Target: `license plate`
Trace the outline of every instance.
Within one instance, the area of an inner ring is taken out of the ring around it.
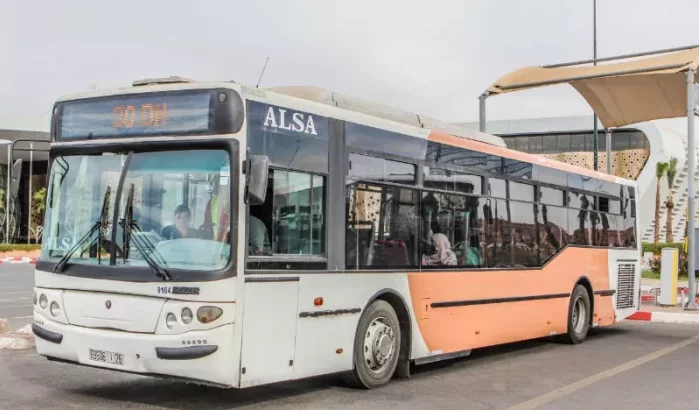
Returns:
[[[93,361],[119,365],[124,365],[124,354],[92,349],[89,349],[89,358]]]

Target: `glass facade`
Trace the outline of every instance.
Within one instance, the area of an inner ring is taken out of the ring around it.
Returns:
[[[585,132],[559,134],[550,133],[538,135],[527,134],[523,135],[501,135],[508,148],[523,152],[535,154],[551,154],[569,152],[592,152],[594,147],[593,131]],[[649,143],[643,132],[632,129],[623,129],[612,132],[611,136],[613,152],[635,149],[650,149]],[[606,152],[606,136],[604,131],[599,131],[599,152]]]

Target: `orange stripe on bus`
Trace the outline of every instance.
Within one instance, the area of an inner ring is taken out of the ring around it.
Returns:
[[[576,282],[581,277],[588,277],[593,290],[609,290],[608,251],[604,249],[570,247],[565,249],[553,260],[541,269],[525,270],[484,270],[410,273],[408,277],[412,303],[419,329],[429,350],[445,353],[547,336],[554,332],[561,334],[567,332],[567,319],[570,299],[568,295],[572,293]],[[615,321],[612,297],[589,296],[594,299],[594,321],[601,326],[612,325]],[[498,303],[500,299],[539,297],[538,299]],[[475,304],[459,306],[458,301]]]
[[[615,176],[575,166],[562,162],[538,156],[488,144],[482,142],[454,136],[436,131],[431,131],[427,139],[432,141],[464,148],[530,163],[535,164],[543,164],[548,167],[559,170],[571,172],[613,182],[617,182]]]

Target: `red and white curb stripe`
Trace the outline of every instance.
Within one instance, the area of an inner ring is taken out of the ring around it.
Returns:
[[[11,264],[27,263],[31,264],[35,264],[37,259],[36,258],[24,257],[3,257],[1,258],[0,259],[0,264],[8,263]]]
[[[630,320],[645,321],[660,323],[689,324],[699,324],[699,314],[676,312],[658,312],[638,311],[626,319]]]

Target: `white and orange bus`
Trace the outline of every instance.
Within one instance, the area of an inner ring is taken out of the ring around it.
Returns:
[[[633,182],[505,148],[500,138],[313,88],[258,89],[230,82],[210,83],[170,78],[139,81],[129,88],[77,95],[58,100],[53,111],[50,176],[42,254],[36,266],[34,329],[38,353],[52,360],[147,375],[167,376],[227,387],[246,387],[342,371],[351,385],[372,388],[386,384],[393,377],[409,377],[410,365],[464,356],[476,348],[554,335],[571,343],[582,343],[591,327],[613,325],[638,309],[640,251],[637,239],[636,190]]]

